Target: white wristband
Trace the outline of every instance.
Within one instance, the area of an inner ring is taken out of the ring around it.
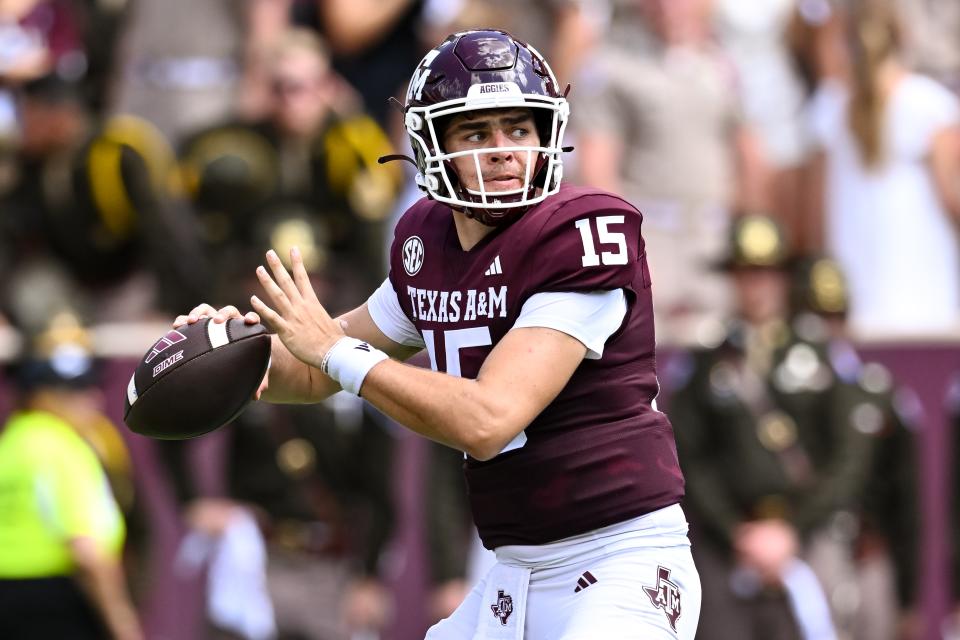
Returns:
[[[363,382],[369,371],[377,364],[389,358],[386,354],[363,341],[349,337],[343,337],[335,343],[331,349],[326,353],[321,363],[321,371],[339,383],[344,390],[358,396]]]

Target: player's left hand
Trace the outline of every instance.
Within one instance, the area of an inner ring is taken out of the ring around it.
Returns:
[[[266,292],[272,307],[255,296],[251,296],[251,305],[260,316],[272,328],[289,351],[300,360],[309,365],[319,368],[324,356],[336,342],[345,335],[340,324],[331,318],[316,296],[303,263],[299,249],[295,247],[290,250],[292,278],[273,249],[267,252],[266,259],[273,276],[262,266],[257,268],[256,275]]]

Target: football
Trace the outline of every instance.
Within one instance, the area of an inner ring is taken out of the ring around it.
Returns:
[[[232,319],[220,324],[205,317],[198,322],[170,330],[153,345],[140,360],[127,386],[124,413],[125,424],[134,432],[157,439],[184,439],[203,435],[231,421],[245,409],[266,373],[270,361],[271,337],[262,324],[247,324],[241,319]]]

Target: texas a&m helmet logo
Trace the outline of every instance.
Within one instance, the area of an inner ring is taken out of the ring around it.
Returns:
[[[513,607],[512,596],[505,594],[503,590],[498,590],[498,594],[497,603],[490,605],[494,616],[498,618],[502,625],[506,626],[509,617],[513,611]]]
[[[145,359],[144,363],[150,363],[154,358],[174,344],[184,341],[187,338],[182,333],[176,330],[171,330],[155,344]]]
[[[404,269],[409,276],[413,276],[417,274],[423,265],[424,255],[424,245],[421,239],[417,236],[412,236],[407,238],[402,247],[402,258]]]
[[[681,614],[681,596],[678,585],[670,580],[670,570],[659,565],[656,585],[652,587],[644,586],[643,590],[648,596],[653,606],[663,610],[672,628],[676,633],[676,624]]]

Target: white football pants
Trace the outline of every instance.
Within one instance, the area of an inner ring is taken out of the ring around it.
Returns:
[[[497,564],[480,580],[455,612],[429,629],[425,640],[485,640],[492,637],[537,640],[694,640],[701,606],[701,583],[690,552],[687,523],[679,504],[643,516],[549,544],[505,546],[496,549]],[[506,617],[502,634],[499,625],[506,610],[502,597],[516,587],[508,572],[529,569],[529,586],[525,597],[514,593],[511,602],[526,603],[525,616],[513,609],[514,621],[523,619],[523,628],[508,633]]]

